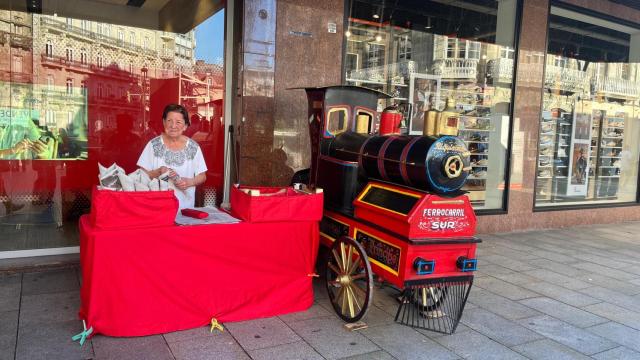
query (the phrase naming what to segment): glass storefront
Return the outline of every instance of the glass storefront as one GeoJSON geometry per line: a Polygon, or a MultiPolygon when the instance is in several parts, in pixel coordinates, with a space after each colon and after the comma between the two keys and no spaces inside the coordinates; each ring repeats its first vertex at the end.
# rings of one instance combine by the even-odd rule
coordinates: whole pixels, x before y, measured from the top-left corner
{"type": "Polygon", "coordinates": [[[137,160],[145,144],[162,131],[162,110],[168,103],[180,103],[188,109],[192,123],[185,133],[199,143],[208,166],[207,181],[200,189],[200,202],[211,201],[216,193],[221,194],[223,166],[223,137],[222,108],[224,81],[222,58],[224,11],[210,6],[206,14],[194,7],[192,16],[171,17],[150,5],[142,9],[123,5],[100,5],[93,2],[79,3],[72,16],[64,13],[63,1],[50,9],[62,9],[56,13],[40,14],[15,10],[21,3],[9,8],[0,8],[0,178],[0,252],[78,246],[77,219],[89,211],[92,186],[97,185],[98,163],[108,166],[116,162],[128,172],[135,170],[137,160]],[[91,14],[91,21],[76,14],[91,14]],[[96,12],[102,6],[110,11],[96,12]]]}
{"type": "Polygon", "coordinates": [[[548,44],[544,78],[543,101],[537,168],[535,203],[537,207],[633,202],[637,201],[638,170],[640,127],[640,66],[640,29],[594,17],[559,7],[552,7],[549,23],[548,44]]]}
{"type": "Polygon", "coordinates": [[[348,3],[348,28],[345,33],[346,49],[344,64],[344,80],[346,84],[364,86],[383,91],[393,96],[387,103],[378,105],[380,110],[391,103],[401,106],[408,121],[404,132],[413,135],[422,135],[425,128],[425,113],[432,108],[443,111],[449,98],[454,100],[455,108],[460,114],[459,134],[465,141],[471,153],[472,171],[464,190],[468,191],[475,209],[504,209],[504,189],[505,189],[515,50],[515,30],[518,7],[518,0],[464,0],[452,2],[407,0],[391,1],[373,1],[353,0],[348,3]]]}

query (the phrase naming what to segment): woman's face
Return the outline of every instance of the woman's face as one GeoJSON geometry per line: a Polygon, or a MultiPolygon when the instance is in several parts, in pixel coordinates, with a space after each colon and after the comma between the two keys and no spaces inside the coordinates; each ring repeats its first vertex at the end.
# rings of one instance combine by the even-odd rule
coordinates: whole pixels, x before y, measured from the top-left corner
{"type": "Polygon", "coordinates": [[[180,137],[186,129],[186,123],[183,115],[179,112],[171,111],[173,112],[169,112],[163,122],[165,132],[169,137],[174,138],[180,137]]]}

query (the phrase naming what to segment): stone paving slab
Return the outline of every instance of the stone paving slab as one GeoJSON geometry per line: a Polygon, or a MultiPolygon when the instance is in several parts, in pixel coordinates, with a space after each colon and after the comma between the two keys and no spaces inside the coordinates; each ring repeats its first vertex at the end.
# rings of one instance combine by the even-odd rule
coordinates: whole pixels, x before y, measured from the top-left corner
{"type": "Polygon", "coordinates": [[[249,351],[249,355],[256,360],[268,360],[272,359],[287,360],[320,360],[324,359],[321,355],[314,350],[310,345],[303,341],[281,345],[272,347],[249,351]]]}
{"type": "Polygon", "coordinates": [[[72,342],[71,336],[79,332],[78,329],[79,321],[73,319],[72,321],[50,322],[27,326],[20,324],[15,357],[16,360],[59,360],[82,359],[90,359],[94,357],[92,346],[92,342],[86,342],[84,346],[80,347],[77,342],[72,342]]]}
{"type": "Polygon", "coordinates": [[[593,358],[599,360],[609,360],[613,359],[620,360],[635,360],[640,359],[640,353],[629,349],[624,347],[619,347],[614,349],[610,350],[594,355],[593,358]]]}
{"type": "Polygon", "coordinates": [[[498,343],[483,335],[474,331],[458,333],[449,336],[444,336],[440,337],[435,340],[445,347],[450,349],[458,355],[465,359],[473,359],[484,360],[489,357],[496,360],[501,359],[527,359],[507,347],[498,343]]]}
{"type": "Polygon", "coordinates": [[[542,339],[542,336],[516,323],[503,318],[485,309],[475,308],[477,309],[466,309],[463,314],[461,321],[467,326],[488,337],[506,346],[513,346],[518,345],[536,340],[542,339]]]}
{"type": "Polygon", "coordinates": [[[239,343],[244,349],[253,350],[301,341],[302,339],[285,323],[277,317],[259,319],[255,320],[230,323],[226,324],[225,327],[239,343]]]}
{"type": "Polygon", "coordinates": [[[75,269],[19,274],[0,274],[0,360],[33,359],[285,359],[460,359],[640,359],[640,238],[640,221],[613,225],[598,225],[512,234],[480,235],[484,242],[478,247],[479,267],[461,322],[455,334],[450,335],[399,325],[392,320],[398,307],[398,291],[389,286],[375,286],[373,300],[365,320],[369,328],[352,332],[346,331],[328,299],[323,280],[314,280],[315,303],[309,310],[265,319],[225,324],[226,331],[210,333],[206,327],[153,336],[130,338],[114,338],[97,335],[81,347],[69,339],[83,328],[78,318],[80,273],[75,269]]]}
{"type": "Polygon", "coordinates": [[[618,345],[606,339],[592,334],[586,331],[554,318],[546,315],[527,319],[519,320],[520,324],[546,337],[571,348],[586,355],[591,355],[617,347],[618,345]]]}
{"type": "Polygon", "coordinates": [[[513,347],[513,349],[530,359],[541,360],[573,360],[590,359],[590,357],[582,354],[568,347],[548,339],[544,339],[513,347]]]}
{"type": "Polygon", "coordinates": [[[362,334],[378,346],[386,351],[392,356],[397,359],[457,359],[461,358],[454,353],[433,340],[426,337],[410,327],[398,324],[383,326],[366,329],[361,331],[362,334]]]}
{"type": "Polygon", "coordinates": [[[78,310],[80,306],[80,296],[79,291],[72,291],[70,292],[65,292],[35,295],[22,296],[20,312],[20,327],[25,326],[42,324],[59,321],[69,321],[78,319],[78,310]]]}
{"type": "Polygon", "coordinates": [[[610,320],[608,320],[580,309],[546,297],[542,297],[538,298],[534,298],[521,300],[520,304],[524,305],[537,310],[545,314],[552,316],[557,319],[564,321],[575,326],[583,328],[607,322],[610,320]]]}
{"type": "Polygon", "coordinates": [[[158,335],[129,338],[121,338],[96,335],[92,340],[94,350],[96,358],[108,360],[166,360],[175,359],[168,347],[165,340],[162,335],[158,335]]]}
{"type": "Polygon", "coordinates": [[[614,342],[625,346],[640,353],[640,331],[630,328],[620,324],[610,322],[608,323],[599,325],[588,328],[587,330],[604,338],[606,338],[614,342]]]}
{"type": "Polygon", "coordinates": [[[291,323],[289,326],[312,347],[321,355],[328,359],[336,359],[356,355],[364,354],[380,350],[379,347],[358,332],[350,332],[343,329],[343,322],[336,318],[330,317],[312,319],[291,323]]]}
{"type": "Polygon", "coordinates": [[[44,272],[24,273],[22,295],[35,295],[39,294],[63,292],[77,290],[80,288],[76,271],[76,269],[64,269],[44,272]]]}
{"type": "Polygon", "coordinates": [[[5,360],[14,359],[17,335],[16,331],[18,324],[18,318],[19,314],[18,310],[0,312],[0,360],[5,360]]]}

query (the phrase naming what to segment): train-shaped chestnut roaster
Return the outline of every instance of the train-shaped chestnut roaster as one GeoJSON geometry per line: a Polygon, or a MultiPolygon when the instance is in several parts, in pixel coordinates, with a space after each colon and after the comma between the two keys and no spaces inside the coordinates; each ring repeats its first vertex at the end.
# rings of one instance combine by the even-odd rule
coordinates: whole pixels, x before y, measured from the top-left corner
{"type": "Polygon", "coordinates": [[[308,97],[311,150],[311,167],[308,171],[308,186],[323,188],[325,212],[320,225],[321,244],[327,247],[322,264],[326,264],[326,284],[330,299],[337,314],[348,323],[363,319],[372,300],[373,290],[373,274],[378,275],[378,280],[397,289],[399,306],[395,318],[398,323],[445,333],[453,333],[460,319],[471,287],[476,266],[475,251],[480,240],[475,237],[476,218],[468,197],[461,191],[470,170],[470,154],[464,142],[456,136],[440,134],[457,134],[458,118],[455,112],[430,113],[434,118],[424,119],[434,136],[399,136],[399,127],[402,114],[392,109],[386,109],[379,115],[376,110],[379,99],[388,95],[374,90],[353,86],[305,88],[308,97]]]}

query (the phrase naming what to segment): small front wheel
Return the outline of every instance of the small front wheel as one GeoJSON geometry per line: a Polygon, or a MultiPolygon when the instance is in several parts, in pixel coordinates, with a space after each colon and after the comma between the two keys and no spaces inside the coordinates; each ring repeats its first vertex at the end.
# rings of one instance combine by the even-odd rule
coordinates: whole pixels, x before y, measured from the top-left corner
{"type": "Polygon", "coordinates": [[[326,284],[330,300],[337,314],[346,322],[355,322],[364,317],[372,300],[373,288],[373,281],[371,267],[365,251],[361,244],[349,237],[343,235],[333,243],[328,256],[326,274],[326,284]]]}

